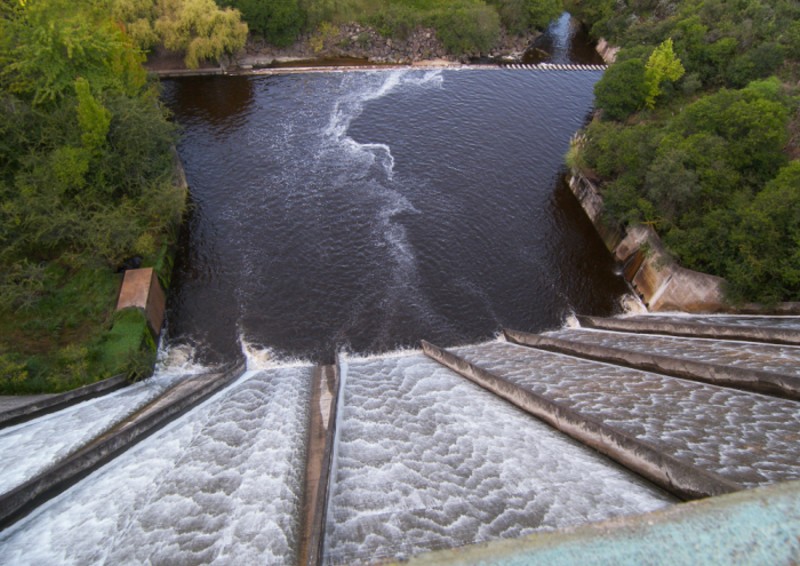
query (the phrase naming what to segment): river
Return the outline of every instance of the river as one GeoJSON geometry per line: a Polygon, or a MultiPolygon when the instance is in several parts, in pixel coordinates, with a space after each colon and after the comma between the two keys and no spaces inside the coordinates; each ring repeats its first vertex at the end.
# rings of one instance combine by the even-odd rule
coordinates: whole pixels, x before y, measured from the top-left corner
{"type": "Polygon", "coordinates": [[[205,361],[229,358],[240,351],[239,340],[270,348],[276,357],[331,362],[336,351],[374,353],[412,346],[422,337],[446,346],[488,339],[505,326],[533,331],[559,326],[571,312],[605,315],[614,311],[625,288],[611,258],[561,178],[570,136],[583,125],[592,106],[592,89],[601,72],[462,70],[354,72],[263,77],[207,77],[166,81],[163,97],[184,129],[179,151],[187,170],[192,206],[184,234],[168,313],[170,341],[194,345],[205,361]]]}

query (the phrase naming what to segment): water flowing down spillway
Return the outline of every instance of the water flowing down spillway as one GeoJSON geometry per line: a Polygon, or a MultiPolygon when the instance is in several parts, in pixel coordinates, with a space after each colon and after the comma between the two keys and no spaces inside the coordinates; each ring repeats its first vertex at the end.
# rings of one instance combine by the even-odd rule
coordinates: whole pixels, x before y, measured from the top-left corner
{"type": "Polygon", "coordinates": [[[403,557],[434,549],[454,547],[492,539],[520,537],[527,534],[658,509],[672,503],[673,499],[595,453],[417,352],[400,356],[347,361],[343,370],[344,391],[338,429],[337,457],[331,473],[331,496],[326,537],[326,563],[341,564],[403,557]]]}
{"type": "Polygon", "coordinates": [[[233,564],[289,564],[295,559],[299,537],[297,520],[304,470],[311,367],[306,365],[248,370],[234,385],[87,478],[0,535],[1,562],[11,564],[206,564],[211,562],[233,564]]]}
{"type": "Polygon", "coordinates": [[[559,181],[570,136],[582,125],[592,105],[592,88],[601,72],[409,71],[359,72],[247,78],[214,77],[171,81],[165,85],[165,97],[185,131],[180,150],[190,183],[193,205],[176,274],[169,311],[171,341],[193,343],[210,359],[237,355],[239,336],[281,354],[330,363],[338,350],[371,353],[415,345],[422,336],[447,346],[491,338],[503,325],[533,331],[559,326],[569,312],[609,314],[626,289],[608,254],[574,197],[559,181]]]}
{"type": "MultiPolygon", "coordinates": [[[[800,478],[797,440],[800,429],[800,406],[798,402],[581,359],[505,343],[487,343],[453,350],[458,355],[524,388],[543,395],[577,411],[607,424],[698,467],[715,472],[744,486],[751,487],[800,478]]],[[[687,348],[686,358],[691,357],[691,349],[687,348]]],[[[800,348],[793,348],[799,356],[800,348]]],[[[580,336],[580,330],[571,333],[580,336]]]]}
{"type": "Polygon", "coordinates": [[[166,366],[157,368],[156,375],[152,378],[119,391],[84,402],[38,419],[0,430],[0,494],[8,492],[105,431],[160,395],[179,380],[187,379],[205,369],[177,356],[173,356],[166,366]]]}

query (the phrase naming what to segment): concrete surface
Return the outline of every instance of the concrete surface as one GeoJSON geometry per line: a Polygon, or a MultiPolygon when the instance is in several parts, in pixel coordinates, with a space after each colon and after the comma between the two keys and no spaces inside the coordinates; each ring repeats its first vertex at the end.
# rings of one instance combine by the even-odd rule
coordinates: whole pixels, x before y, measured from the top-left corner
{"type": "Polygon", "coordinates": [[[788,482],[770,486],[679,505],[650,514],[613,520],[549,534],[538,534],[515,540],[499,541],[420,555],[407,563],[416,566],[460,564],[464,565],[545,566],[590,565],[725,565],[738,564],[778,566],[800,564],[800,482],[788,482]]]}
{"type": "Polygon", "coordinates": [[[729,493],[742,489],[740,485],[720,476],[679,460],[632,436],[623,433],[595,419],[588,417],[552,400],[510,382],[426,341],[422,341],[422,347],[425,354],[448,368],[508,401],[563,433],[605,455],[681,499],[688,500],[729,493]]]}

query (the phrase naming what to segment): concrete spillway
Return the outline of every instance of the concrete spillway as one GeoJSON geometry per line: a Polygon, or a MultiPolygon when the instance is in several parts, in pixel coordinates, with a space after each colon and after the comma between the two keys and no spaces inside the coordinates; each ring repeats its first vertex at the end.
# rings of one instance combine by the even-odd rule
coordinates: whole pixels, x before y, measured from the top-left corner
{"type": "Polygon", "coordinates": [[[304,474],[306,426],[312,367],[300,366],[247,373],[229,389],[173,423],[0,535],[3,558],[13,564],[172,563],[257,563],[284,564],[293,561],[298,549],[299,530],[298,519],[304,474]]]}
{"type": "Polygon", "coordinates": [[[643,483],[640,479],[506,403],[419,354],[398,357],[348,362],[343,376],[344,392],[336,465],[332,472],[332,496],[328,519],[326,563],[336,564],[408,556],[424,551],[487,540],[512,537],[661,508],[673,499],[643,483]]]}
{"type": "Polygon", "coordinates": [[[800,478],[797,438],[800,433],[800,405],[796,402],[581,359],[505,343],[496,343],[452,350],[456,354],[525,389],[530,389],[654,446],[686,462],[721,475],[747,487],[800,478]]]}
{"type": "MultiPolygon", "coordinates": [[[[371,358],[341,358],[337,371],[300,364],[247,371],[233,384],[0,532],[0,555],[11,564],[164,563],[350,564],[410,557],[419,553],[552,531],[614,518],[629,517],[673,506],[678,500],[800,479],[800,403],[794,400],[637,369],[498,340],[444,351],[426,344],[427,357],[417,351],[371,358]],[[554,408],[555,419],[513,404],[517,398],[532,399],[534,408],[554,408]],[[652,467],[668,471],[669,481],[661,482],[652,467]]],[[[168,399],[169,384],[187,379],[176,376],[140,385],[4,430],[0,439],[9,486],[47,474],[52,464],[87,445],[99,434],[149,400],[168,399]],[[48,437],[60,440],[47,449],[48,437]]],[[[797,346],[667,337],[654,316],[647,334],[566,329],[532,337],[509,331],[510,339],[551,347],[555,340],[639,354],[648,350],[678,362],[735,365],[745,372],[767,371],[784,379],[796,378],[797,346]]],[[[794,340],[795,320],[758,320],[759,329],[780,329],[783,342],[794,340]]],[[[748,327],[744,318],[727,326],[748,327]]],[[[625,325],[627,319],[615,319],[608,324],[625,325]]]]}

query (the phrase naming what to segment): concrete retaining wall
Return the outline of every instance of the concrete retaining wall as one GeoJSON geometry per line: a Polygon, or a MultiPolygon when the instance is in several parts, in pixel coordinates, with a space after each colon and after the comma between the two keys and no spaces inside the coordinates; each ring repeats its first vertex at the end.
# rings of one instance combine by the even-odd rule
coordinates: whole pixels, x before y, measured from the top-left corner
{"type": "Polygon", "coordinates": [[[608,248],[619,262],[624,264],[624,276],[651,312],[678,311],[697,313],[710,313],[731,311],[730,306],[725,302],[723,292],[724,279],[681,267],[670,258],[652,227],[646,226],[630,226],[626,232],[606,222],[603,217],[603,203],[602,196],[596,186],[583,175],[573,173],[569,181],[569,186],[608,248]]]}
{"type": "Polygon", "coordinates": [[[616,61],[617,55],[620,49],[619,47],[609,44],[607,40],[603,38],[600,38],[596,46],[596,50],[607,65],[611,65],[616,61]]]}

